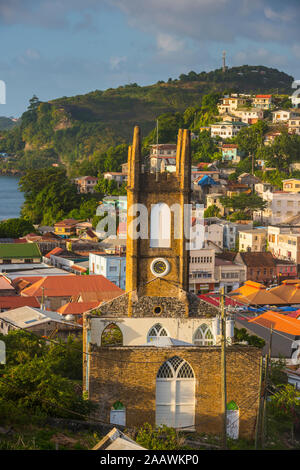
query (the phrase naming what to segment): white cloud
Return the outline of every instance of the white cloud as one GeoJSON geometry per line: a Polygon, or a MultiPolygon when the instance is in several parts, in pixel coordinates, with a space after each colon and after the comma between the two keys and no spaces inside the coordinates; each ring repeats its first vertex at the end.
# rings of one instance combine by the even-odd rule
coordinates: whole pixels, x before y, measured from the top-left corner
{"type": "Polygon", "coordinates": [[[125,56],[121,56],[123,57],[110,57],[109,63],[110,61],[110,66],[111,70],[117,70],[119,69],[121,64],[126,62],[127,61],[127,57],[125,56]]]}
{"type": "Polygon", "coordinates": [[[164,33],[158,33],[157,38],[157,45],[159,52],[160,52],[164,54],[175,53],[182,51],[184,47],[184,40],[180,40],[175,38],[174,36],[164,33]]]}

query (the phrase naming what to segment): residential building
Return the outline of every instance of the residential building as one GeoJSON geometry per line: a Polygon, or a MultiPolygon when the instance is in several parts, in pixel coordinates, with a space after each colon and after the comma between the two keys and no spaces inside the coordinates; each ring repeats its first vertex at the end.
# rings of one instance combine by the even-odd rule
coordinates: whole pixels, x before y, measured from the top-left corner
{"type": "Polygon", "coordinates": [[[30,297],[35,296],[41,304],[47,309],[55,311],[63,305],[71,301],[81,299],[91,301],[99,301],[109,300],[122,294],[123,290],[118,287],[103,276],[101,275],[87,275],[83,276],[69,275],[63,276],[47,276],[29,286],[21,291],[22,296],[30,297]]]}
{"type": "Polygon", "coordinates": [[[300,108],[300,93],[296,94],[294,94],[290,97],[291,99],[293,108],[300,108]]]}
{"type": "Polygon", "coordinates": [[[259,221],[264,224],[278,224],[286,222],[290,218],[299,214],[300,212],[300,193],[295,193],[280,191],[266,191],[261,194],[261,196],[267,203],[266,208],[262,211],[255,211],[253,215],[255,220],[259,221]]]}
{"type": "Polygon", "coordinates": [[[237,121],[238,122],[222,121],[224,122],[214,123],[216,124],[211,124],[211,137],[216,137],[218,136],[224,139],[235,137],[241,129],[247,126],[247,124],[243,122],[237,121]]]}
{"type": "Polygon", "coordinates": [[[252,103],[253,107],[263,109],[271,109],[273,102],[272,95],[256,95],[253,99],[252,103]]]}
{"type": "Polygon", "coordinates": [[[246,279],[249,280],[261,283],[272,284],[276,278],[276,264],[272,255],[270,252],[238,252],[234,260],[238,264],[243,264],[246,268],[246,279]]]}
{"type": "MultiPolygon", "coordinates": [[[[41,263],[41,254],[38,245],[35,243],[0,243],[0,263],[5,271],[5,266],[13,264],[26,264],[41,263]]],[[[1,271],[1,265],[0,268],[1,271]]]]}
{"type": "Polygon", "coordinates": [[[176,144],[155,144],[150,146],[150,166],[152,170],[156,171],[160,171],[170,166],[175,166],[176,162],[176,144]]]}
{"type": "Polygon", "coordinates": [[[226,294],[238,288],[246,279],[246,268],[244,265],[238,264],[231,260],[216,256],[215,261],[215,271],[214,275],[215,279],[215,290],[217,287],[218,291],[223,286],[226,294]]]}
{"type": "Polygon", "coordinates": [[[55,234],[60,236],[62,238],[68,238],[76,235],[76,229],[78,222],[78,220],[74,219],[65,219],[63,220],[58,222],[54,224],[54,230],[55,234]]]}
{"type": "Polygon", "coordinates": [[[254,185],[255,192],[259,194],[261,197],[262,193],[263,193],[267,191],[271,191],[272,193],[273,188],[271,184],[270,183],[260,182],[259,182],[254,185]]]}
{"type": "Polygon", "coordinates": [[[291,110],[277,110],[272,112],[273,119],[273,123],[280,123],[285,122],[286,124],[289,120],[291,116],[291,110]]]}
{"type": "Polygon", "coordinates": [[[262,109],[256,108],[236,108],[238,109],[232,111],[232,113],[240,119],[240,121],[251,125],[256,123],[260,120],[262,120],[264,116],[264,112],[262,109]]]}
{"type": "Polygon", "coordinates": [[[280,131],[273,131],[266,133],[264,137],[264,144],[265,146],[272,145],[277,137],[278,137],[283,133],[280,131]]]}
{"type": "Polygon", "coordinates": [[[95,274],[104,276],[106,278],[122,289],[125,289],[126,275],[126,257],[124,256],[113,255],[103,254],[96,254],[90,253],[89,260],[89,270],[90,274],[95,274]]]}
{"type": "Polygon", "coordinates": [[[282,181],[283,187],[283,191],[286,192],[299,193],[300,191],[300,179],[292,178],[290,178],[282,181]]]}
{"type": "Polygon", "coordinates": [[[267,228],[258,228],[253,230],[241,231],[239,233],[239,251],[258,252],[262,252],[266,250],[267,228]]]}
{"type": "Polygon", "coordinates": [[[290,279],[296,279],[298,275],[298,268],[297,263],[294,262],[290,260],[281,259],[275,258],[276,268],[277,282],[281,283],[283,280],[290,279]]]}
{"type": "Polygon", "coordinates": [[[294,118],[289,120],[288,123],[288,129],[289,133],[294,134],[300,135],[300,117],[296,118],[294,118]]]}
{"type": "Polygon", "coordinates": [[[23,330],[29,331],[39,336],[48,337],[50,336],[60,338],[66,340],[68,336],[81,335],[83,326],[66,321],[57,313],[27,306],[23,306],[12,310],[0,313],[0,333],[6,335],[10,331],[22,329],[23,330]]]}
{"type": "Polygon", "coordinates": [[[190,292],[197,293],[204,293],[210,291],[214,289],[215,281],[214,275],[215,265],[215,249],[201,249],[199,250],[190,250],[189,277],[189,288],[190,292]]]}
{"type": "Polygon", "coordinates": [[[77,189],[79,193],[93,193],[95,192],[95,188],[99,180],[99,178],[91,176],[82,176],[84,177],[79,177],[74,179],[75,184],[77,185],[77,189]]]}
{"type": "Polygon", "coordinates": [[[238,176],[238,182],[243,185],[246,185],[250,187],[254,187],[254,185],[260,182],[260,179],[253,175],[245,172],[238,176]]]}
{"type": "Polygon", "coordinates": [[[230,163],[234,165],[239,163],[240,161],[240,155],[238,149],[238,145],[236,144],[223,144],[221,147],[222,157],[222,161],[230,163]]]}
{"type": "Polygon", "coordinates": [[[291,261],[295,263],[296,265],[300,265],[300,227],[294,227],[268,226],[268,233],[267,237],[268,243],[268,249],[275,257],[279,259],[291,261]]]}
{"type": "Polygon", "coordinates": [[[24,307],[25,306],[38,308],[40,307],[40,303],[38,301],[35,297],[23,297],[15,295],[8,296],[4,296],[0,295],[0,312],[2,312],[15,309],[20,307],[24,307]]]}
{"type": "Polygon", "coordinates": [[[66,249],[60,248],[55,248],[47,254],[43,258],[46,263],[64,270],[70,271],[73,266],[85,261],[88,261],[88,256],[82,256],[79,254],[66,249]]]}
{"type": "Polygon", "coordinates": [[[127,174],[120,172],[105,172],[103,175],[104,179],[106,179],[110,181],[112,180],[116,182],[119,188],[119,186],[120,186],[127,181],[127,174]]]}
{"type": "Polygon", "coordinates": [[[228,113],[232,113],[233,111],[237,110],[238,107],[245,106],[247,102],[247,98],[229,96],[231,97],[223,97],[220,104],[218,104],[218,109],[220,114],[228,113]]]}

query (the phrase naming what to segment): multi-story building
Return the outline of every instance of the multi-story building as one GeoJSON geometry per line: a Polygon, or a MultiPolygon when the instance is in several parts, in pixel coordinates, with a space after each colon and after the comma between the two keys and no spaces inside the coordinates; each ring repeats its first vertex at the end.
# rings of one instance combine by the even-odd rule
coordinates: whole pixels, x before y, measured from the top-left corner
{"type": "Polygon", "coordinates": [[[230,163],[234,165],[234,164],[238,164],[240,161],[240,155],[238,149],[238,145],[236,144],[223,144],[221,147],[222,157],[222,161],[230,163]]]}
{"type": "Polygon", "coordinates": [[[246,123],[238,121],[236,122],[224,121],[222,122],[216,123],[211,125],[211,136],[214,137],[220,136],[223,139],[231,138],[236,136],[242,128],[246,127],[247,125],[246,123]]]}
{"type": "Polygon", "coordinates": [[[260,252],[265,251],[266,247],[267,229],[263,228],[252,229],[254,230],[240,231],[239,234],[239,250],[241,251],[260,252]]]}
{"type": "Polygon", "coordinates": [[[93,193],[95,192],[95,188],[97,184],[99,179],[97,177],[89,176],[84,176],[82,177],[76,178],[74,181],[77,186],[78,192],[81,193],[93,193]]]}
{"type": "Polygon", "coordinates": [[[281,181],[283,185],[283,190],[284,192],[299,193],[300,191],[300,179],[292,178],[281,181]]]}
{"type": "Polygon", "coordinates": [[[263,109],[271,109],[273,102],[272,95],[256,95],[253,99],[253,107],[263,109]]]}
{"type": "Polygon", "coordinates": [[[300,108],[300,93],[296,94],[295,96],[294,94],[290,97],[292,102],[292,107],[295,108],[300,108]]]}
{"type": "Polygon", "coordinates": [[[300,117],[296,118],[294,118],[289,120],[288,123],[288,129],[289,133],[300,135],[300,117]]]}
{"type": "Polygon", "coordinates": [[[214,277],[215,261],[215,249],[202,249],[198,250],[190,250],[189,275],[189,290],[194,293],[204,293],[210,291],[214,289],[215,281],[214,277]]]}
{"type": "Polygon", "coordinates": [[[123,183],[127,181],[127,175],[126,173],[118,172],[107,172],[103,174],[104,179],[106,179],[110,181],[112,180],[116,182],[118,186],[122,185],[123,183]]]}
{"type": "Polygon", "coordinates": [[[126,257],[122,256],[103,254],[99,254],[89,253],[89,270],[90,274],[96,274],[104,276],[106,278],[122,289],[125,289],[126,273],[126,257]]]}
{"type": "Polygon", "coordinates": [[[215,257],[215,271],[214,275],[215,279],[215,291],[223,287],[224,287],[225,293],[228,293],[238,288],[242,283],[246,281],[246,268],[244,265],[238,264],[231,260],[220,257],[215,257]]]}
{"type": "Polygon", "coordinates": [[[171,166],[175,166],[176,162],[176,144],[155,144],[150,146],[150,167],[157,171],[161,171],[162,167],[162,163],[165,168],[171,166]]]}
{"type": "Polygon", "coordinates": [[[237,108],[241,106],[245,106],[247,102],[247,98],[235,97],[231,96],[229,97],[224,97],[221,102],[218,106],[219,113],[222,114],[226,113],[230,113],[237,109],[237,108]]]}
{"type": "Polygon", "coordinates": [[[58,235],[63,238],[67,238],[76,235],[76,227],[78,223],[78,220],[74,219],[65,219],[63,220],[58,222],[54,224],[54,231],[56,235],[58,235]]]}
{"type": "Polygon", "coordinates": [[[236,263],[245,266],[246,270],[246,279],[257,282],[268,284],[272,284],[276,279],[276,264],[272,254],[269,252],[238,252],[234,260],[236,263]]]}
{"type": "Polygon", "coordinates": [[[263,119],[264,115],[264,111],[262,109],[256,108],[239,108],[237,109],[232,111],[232,112],[235,116],[239,117],[240,121],[249,124],[254,124],[263,119]]]}
{"type": "Polygon", "coordinates": [[[300,213],[300,193],[292,193],[281,191],[269,192],[271,191],[267,191],[262,193],[262,197],[267,203],[266,208],[262,211],[258,211],[254,212],[254,220],[260,221],[261,223],[268,224],[278,224],[283,223],[287,221],[292,217],[300,213]]]}
{"type": "Polygon", "coordinates": [[[300,227],[295,227],[273,226],[269,225],[268,228],[267,241],[268,249],[276,258],[284,260],[292,261],[298,265],[300,264],[300,227]]]}
{"type": "Polygon", "coordinates": [[[288,122],[291,117],[291,110],[275,110],[277,111],[273,111],[272,113],[273,119],[272,117],[273,123],[280,123],[284,122],[284,123],[288,122]]]}

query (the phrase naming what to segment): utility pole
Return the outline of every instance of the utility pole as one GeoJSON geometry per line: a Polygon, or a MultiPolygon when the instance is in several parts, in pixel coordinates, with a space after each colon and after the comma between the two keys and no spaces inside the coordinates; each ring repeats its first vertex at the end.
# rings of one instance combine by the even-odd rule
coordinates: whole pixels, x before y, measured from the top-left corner
{"type": "Polygon", "coordinates": [[[223,428],[223,447],[226,451],[227,447],[227,394],[226,371],[226,320],[225,303],[224,286],[220,290],[220,297],[221,319],[221,331],[222,335],[221,344],[221,394],[222,406],[223,428]]]}
{"type": "Polygon", "coordinates": [[[270,357],[267,354],[265,357],[265,363],[264,384],[264,392],[263,399],[262,420],[262,436],[261,440],[262,446],[262,450],[264,447],[267,435],[267,425],[266,427],[267,421],[267,390],[268,382],[269,362],[270,357]]]}
{"type": "Polygon", "coordinates": [[[262,386],[263,380],[262,382],[263,374],[263,358],[261,355],[260,362],[260,370],[259,389],[259,404],[256,422],[255,441],[255,448],[257,451],[259,443],[260,426],[261,422],[262,402],[262,386]]]}
{"type": "Polygon", "coordinates": [[[254,175],[254,155],[252,152],[252,175],[254,175]]]}

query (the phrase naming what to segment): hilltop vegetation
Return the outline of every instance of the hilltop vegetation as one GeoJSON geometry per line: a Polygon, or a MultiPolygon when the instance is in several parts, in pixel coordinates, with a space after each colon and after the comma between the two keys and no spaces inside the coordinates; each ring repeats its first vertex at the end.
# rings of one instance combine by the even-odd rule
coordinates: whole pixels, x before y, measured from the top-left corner
{"type": "Polygon", "coordinates": [[[97,164],[97,171],[118,170],[121,162],[126,160],[127,145],[131,139],[134,125],[139,124],[145,137],[145,146],[150,144],[154,138],[153,130],[158,116],[164,129],[160,129],[160,142],[164,143],[173,139],[173,128],[192,126],[196,129],[210,123],[214,115],[216,100],[223,92],[241,92],[290,93],[293,77],[274,69],[261,66],[244,66],[232,68],[223,73],[221,69],[209,72],[182,74],[177,80],[160,81],[153,85],[141,87],[135,83],[104,91],[96,90],[87,94],[61,98],[47,102],[40,102],[36,96],[31,99],[28,109],[22,116],[21,124],[10,130],[0,132],[0,152],[7,152],[15,157],[8,163],[1,163],[1,171],[8,171],[13,168],[22,171],[33,168],[43,168],[55,164],[63,164],[72,176],[80,174],[81,165],[97,164]],[[116,146],[119,157],[116,162],[113,156],[116,146]],[[204,95],[212,97],[207,103],[203,102],[204,95]]]}

